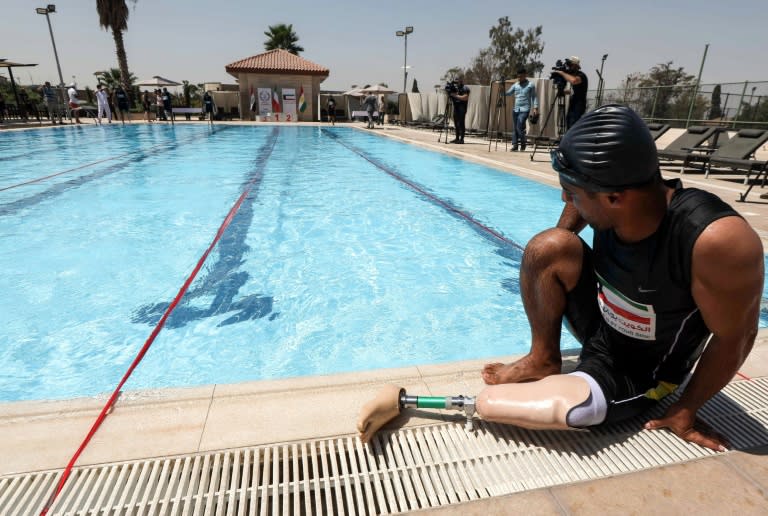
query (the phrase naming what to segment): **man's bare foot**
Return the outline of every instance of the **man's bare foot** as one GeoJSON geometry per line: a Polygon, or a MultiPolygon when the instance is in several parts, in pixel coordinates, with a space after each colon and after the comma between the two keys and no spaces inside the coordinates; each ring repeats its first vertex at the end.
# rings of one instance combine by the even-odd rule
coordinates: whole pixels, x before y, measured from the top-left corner
{"type": "Polygon", "coordinates": [[[482,376],[485,383],[491,385],[510,383],[515,383],[539,380],[550,375],[561,373],[561,361],[541,363],[535,361],[530,355],[526,356],[511,364],[493,363],[485,365],[482,371],[482,376]]]}

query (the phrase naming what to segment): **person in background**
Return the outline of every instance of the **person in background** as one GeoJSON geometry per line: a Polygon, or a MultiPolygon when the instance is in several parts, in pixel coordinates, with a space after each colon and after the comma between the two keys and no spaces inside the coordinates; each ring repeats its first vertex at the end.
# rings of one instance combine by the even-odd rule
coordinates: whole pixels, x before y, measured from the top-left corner
{"type": "Polygon", "coordinates": [[[376,110],[377,105],[377,101],[376,97],[372,94],[368,94],[363,101],[363,105],[367,113],[367,117],[368,121],[367,128],[372,130],[374,127],[374,113],[376,110]]]}
{"type": "Polygon", "coordinates": [[[109,124],[112,122],[112,113],[110,109],[109,102],[109,94],[107,90],[101,83],[97,85],[96,97],[97,101],[97,123],[101,125],[101,119],[103,115],[106,115],[109,124]]]}
{"type": "Polygon", "coordinates": [[[63,122],[59,100],[58,92],[52,87],[49,81],[46,81],[44,85],[41,87],[41,91],[48,113],[49,119],[54,126],[56,123],[56,117],[59,121],[59,124],[63,124],[63,122]]]}
{"type": "Polygon", "coordinates": [[[379,125],[383,125],[384,120],[384,116],[386,108],[386,102],[385,97],[384,95],[380,95],[378,101],[378,114],[379,112],[378,121],[379,125]]]}
{"type": "Polygon", "coordinates": [[[538,100],[536,94],[535,85],[527,79],[527,71],[524,67],[517,70],[518,81],[509,88],[505,94],[508,96],[514,96],[513,121],[514,125],[514,131],[512,141],[512,151],[518,151],[518,143],[520,146],[520,150],[525,152],[526,146],[526,135],[527,121],[530,113],[536,115],[538,112],[538,100]]]}
{"type": "Polygon", "coordinates": [[[335,125],[336,119],[336,102],[333,96],[330,96],[327,103],[328,121],[333,125],[335,125]]]}
{"type": "Polygon", "coordinates": [[[156,112],[156,119],[166,121],[165,113],[163,107],[162,90],[156,89],[155,91],[154,89],[156,112]]]}
{"type": "Polygon", "coordinates": [[[571,56],[565,60],[566,72],[559,70],[553,70],[553,73],[557,73],[567,81],[571,86],[572,92],[566,117],[567,130],[574,125],[586,111],[587,101],[588,80],[586,75],[581,71],[580,60],[578,56],[571,56]]]}
{"type": "Polygon", "coordinates": [[[463,84],[463,77],[458,77],[455,83],[455,91],[448,92],[453,104],[453,112],[455,132],[455,138],[449,143],[460,144],[464,144],[464,140],[466,129],[465,122],[468,106],[468,101],[470,90],[463,84]]]}
{"type": "Polygon", "coordinates": [[[77,94],[76,83],[71,83],[68,88],[67,92],[68,96],[68,105],[70,110],[72,114],[75,118],[75,123],[80,124],[82,123],[79,117],[79,112],[81,108],[79,104],[80,104],[77,94]]]}
{"type": "Polygon", "coordinates": [[[206,91],[203,96],[202,103],[203,101],[203,111],[207,120],[208,119],[212,125],[215,109],[215,104],[212,96],[210,92],[206,91]]]}
{"type": "Polygon", "coordinates": [[[163,87],[161,97],[165,119],[172,119],[172,95],[168,92],[167,87],[163,87]]]}
{"type": "Polygon", "coordinates": [[[143,91],[142,98],[142,106],[144,111],[145,117],[145,121],[149,123],[152,122],[151,115],[152,99],[147,89],[143,91]]]}
{"type": "Polygon", "coordinates": [[[129,122],[130,122],[129,106],[128,97],[125,91],[121,85],[118,85],[114,90],[113,96],[113,100],[116,108],[116,112],[120,118],[122,123],[125,124],[125,115],[128,114],[129,122]]]}

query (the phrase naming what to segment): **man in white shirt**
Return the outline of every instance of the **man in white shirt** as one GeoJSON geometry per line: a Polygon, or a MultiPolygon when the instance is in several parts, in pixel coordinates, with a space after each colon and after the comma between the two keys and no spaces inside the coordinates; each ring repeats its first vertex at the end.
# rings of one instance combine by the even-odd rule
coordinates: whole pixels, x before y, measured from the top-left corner
{"type": "Polygon", "coordinates": [[[67,91],[69,99],[68,104],[77,124],[81,124],[82,123],[79,118],[79,111],[81,108],[79,105],[79,101],[77,97],[76,83],[71,83],[69,86],[67,91]]]}
{"type": "Polygon", "coordinates": [[[113,122],[112,121],[112,117],[111,110],[109,106],[109,96],[106,88],[100,83],[97,87],[96,96],[98,109],[97,122],[99,124],[101,124],[101,118],[105,113],[109,123],[113,122]]]}

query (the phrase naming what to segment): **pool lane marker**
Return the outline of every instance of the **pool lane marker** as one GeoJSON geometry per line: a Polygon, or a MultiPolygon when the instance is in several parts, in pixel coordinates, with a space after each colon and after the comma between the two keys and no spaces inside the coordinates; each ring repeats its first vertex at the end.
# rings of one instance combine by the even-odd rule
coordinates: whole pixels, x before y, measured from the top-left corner
{"type": "Polygon", "coordinates": [[[470,214],[452,205],[446,201],[429,192],[417,184],[394,171],[385,165],[370,157],[353,146],[346,143],[337,135],[331,131],[325,129],[321,129],[322,132],[330,136],[337,142],[361,157],[396,180],[404,184],[413,190],[434,202],[451,213],[460,217],[493,238],[520,251],[524,251],[524,247],[508,238],[502,234],[479,221],[470,214]]]}
{"type": "MultiPolygon", "coordinates": [[[[44,181],[61,175],[79,170],[110,161],[115,160],[138,153],[144,153],[148,154],[161,148],[167,148],[170,142],[165,142],[150,147],[146,149],[139,149],[122,154],[89,163],[55,173],[23,182],[0,188],[0,192],[44,181]]],[[[201,135],[195,135],[181,144],[190,143],[199,139],[201,135]]]]}
{"type": "MultiPolygon", "coordinates": [[[[207,258],[234,218],[238,210],[250,193],[254,185],[261,178],[261,174],[253,174],[252,179],[246,184],[242,193],[234,204],[221,224],[214,238],[200,258],[191,273],[185,281],[144,344],[106,403],[86,436],[64,470],[53,493],[41,511],[39,516],[45,516],[62,490],[73,469],[75,463],[98,429],[111,411],[123,386],[145,355],[161,330],[171,313],[181,300],[202,267],[207,258]]],[[[274,128],[267,142],[256,152],[259,159],[260,166],[264,167],[276,144],[278,128],[274,128]]]]}

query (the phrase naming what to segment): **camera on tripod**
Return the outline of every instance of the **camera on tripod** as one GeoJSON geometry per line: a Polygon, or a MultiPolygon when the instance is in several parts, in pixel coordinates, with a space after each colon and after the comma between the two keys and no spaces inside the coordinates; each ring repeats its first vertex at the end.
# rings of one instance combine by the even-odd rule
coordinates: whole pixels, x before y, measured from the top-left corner
{"type": "Polygon", "coordinates": [[[563,91],[566,85],[567,81],[560,74],[553,72],[557,71],[568,73],[568,65],[571,62],[567,59],[564,60],[558,59],[555,64],[551,69],[553,71],[550,75],[550,80],[552,80],[557,89],[559,93],[563,91]]]}
{"type": "Polygon", "coordinates": [[[457,80],[451,80],[445,83],[444,89],[449,96],[452,93],[458,93],[459,89],[457,80]]]}

